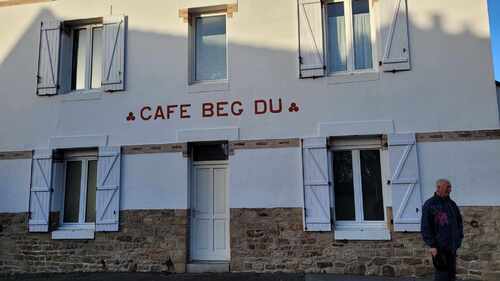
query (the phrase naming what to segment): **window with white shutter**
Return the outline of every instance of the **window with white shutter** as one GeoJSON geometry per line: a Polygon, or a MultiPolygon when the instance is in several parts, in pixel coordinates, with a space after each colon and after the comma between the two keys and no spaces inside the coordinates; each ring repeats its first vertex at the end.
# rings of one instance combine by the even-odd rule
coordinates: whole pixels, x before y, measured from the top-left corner
{"type": "Polygon", "coordinates": [[[304,215],[304,227],[306,231],[331,231],[331,215],[330,196],[331,192],[330,187],[331,185],[329,177],[328,150],[327,152],[326,138],[308,138],[303,140],[302,150],[303,172],[304,215]]]}
{"type": "Polygon", "coordinates": [[[70,93],[81,93],[85,94],[97,91],[121,91],[125,89],[125,50],[126,16],[109,16],[109,17],[66,21],[61,23],[57,22],[43,22],[41,26],[38,70],[37,81],[37,95],[50,95],[70,93]]]}
{"type": "Polygon", "coordinates": [[[381,9],[386,13],[392,12],[392,19],[389,26],[382,26],[382,37],[384,41],[384,51],[382,61],[382,69],[387,72],[405,71],[411,69],[411,63],[408,24],[408,13],[407,0],[385,0],[381,2],[381,9]]]}
{"type": "Polygon", "coordinates": [[[392,203],[394,226],[394,230],[402,232],[407,231],[412,231],[416,232],[420,231],[421,211],[422,205],[417,146],[415,134],[412,133],[408,134],[393,134],[388,136],[389,153],[389,157],[391,176],[390,182],[392,197],[392,203]]]}

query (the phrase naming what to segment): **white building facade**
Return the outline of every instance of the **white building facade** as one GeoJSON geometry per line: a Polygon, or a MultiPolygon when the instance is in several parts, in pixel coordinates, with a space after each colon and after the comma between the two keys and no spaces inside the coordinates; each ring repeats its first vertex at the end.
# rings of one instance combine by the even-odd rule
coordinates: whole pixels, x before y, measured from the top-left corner
{"type": "Polygon", "coordinates": [[[433,195],[435,180],[448,177],[453,186],[452,196],[463,211],[466,237],[459,255],[459,275],[467,279],[498,280],[500,273],[499,239],[500,201],[500,137],[499,104],[493,75],[487,2],[412,0],[189,0],[163,1],[106,0],[60,1],[6,1],[0,1],[0,120],[0,249],[0,273],[96,271],[160,271],[181,272],[198,270],[209,263],[232,272],[318,272],[394,276],[424,276],[432,272],[432,265],[419,233],[422,202],[433,195]]]}

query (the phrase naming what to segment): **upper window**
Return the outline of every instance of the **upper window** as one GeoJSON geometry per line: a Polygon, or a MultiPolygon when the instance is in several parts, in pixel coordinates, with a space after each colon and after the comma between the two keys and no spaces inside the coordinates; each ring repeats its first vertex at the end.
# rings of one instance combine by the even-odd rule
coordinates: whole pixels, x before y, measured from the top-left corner
{"type": "Polygon", "coordinates": [[[64,199],[62,218],[62,226],[77,226],[79,227],[85,224],[94,224],[96,219],[96,200],[97,166],[97,159],[94,157],[84,156],[86,157],[70,157],[65,160],[65,174],[64,199]]]}
{"type": "Polygon", "coordinates": [[[107,16],[102,18],[98,18],[64,21],[43,21],[40,26],[40,31],[37,80],[37,95],[44,96],[62,94],[70,92],[87,92],[92,89],[99,89],[106,92],[121,91],[125,90],[125,52],[126,16],[107,16]]]}
{"type": "Polygon", "coordinates": [[[71,30],[72,42],[72,65],[71,90],[97,89],[101,87],[102,67],[102,36],[103,30],[102,25],[87,25],[75,27],[71,30]]]}
{"type": "Polygon", "coordinates": [[[382,185],[382,179],[380,155],[380,151],[369,149],[364,150],[356,149],[350,150],[339,150],[333,152],[333,168],[335,208],[335,217],[338,224],[357,224],[384,221],[384,217],[382,185]]]}
{"type": "Polygon", "coordinates": [[[333,74],[373,69],[372,32],[369,0],[330,0],[327,5],[326,9],[327,19],[327,43],[328,71],[333,74]]]}
{"type": "Polygon", "coordinates": [[[193,64],[192,73],[192,82],[208,81],[227,80],[227,50],[226,27],[226,14],[208,14],[206,15],[194,15],[192,18],[193,36],[192,57],[193,64]]]}

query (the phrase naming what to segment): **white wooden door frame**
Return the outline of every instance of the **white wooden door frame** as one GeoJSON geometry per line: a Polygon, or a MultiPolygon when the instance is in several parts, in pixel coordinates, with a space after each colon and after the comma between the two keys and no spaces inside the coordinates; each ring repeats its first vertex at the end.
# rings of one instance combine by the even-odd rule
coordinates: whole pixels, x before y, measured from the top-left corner
{"type": "Polygon", "coordinates": [[[228,161],[200,161],[194,162],[193,160],[192,164],[191,175],[190,196],[191,216],[189,242],[190,248],[190,254],[189,256],[191,261],[230,261],[230,243],[229,230],[230,224],[229,201],[229,170],[228,161]],[[225,213],[226,223],[226,229],[225,238],[226,250],[223,258],[215,256],[213,258],[209,257],[199,257],[195,252],[195,245],[194,233],[196,230],[195,226],[196,222],[194,215],[196,208],[196,198],[197,194],[196,185],[196,172],[199,167],[214,169],[219,168],[224,168],[226,171],[225,201],[226,209],[225,213]]]}

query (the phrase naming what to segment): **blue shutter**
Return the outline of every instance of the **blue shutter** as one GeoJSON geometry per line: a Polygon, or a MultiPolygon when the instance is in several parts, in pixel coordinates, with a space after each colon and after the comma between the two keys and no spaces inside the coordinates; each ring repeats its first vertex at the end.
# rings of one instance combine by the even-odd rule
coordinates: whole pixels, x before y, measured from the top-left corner
{"type": "Polygon", "coordinates": [[[29,218],[28,222],[29,232],[48,232],[52,190],[52,150],[36,150],[33,155],[31,175],[30,195],[29,204],[29,218]]]}
{"type": "Polygon", "coordinates": [[[103,25],[104,25],[103,38],[103,66],[101,86],[104,91],[121,91],[125,89],[125,59],[126,25],[126,16],[110,16],[104,18],[103,25]]]}
{"type": "Polygon", "coordinates": [[[305,78],[320,77],[325,75],[324,43],[323,24],[323,6],[321,0],[298,0],[299,44],[299,53],[300,77],[305,78]]]}
{"type": "Polygon", "coordinates": [[[331,225],[330,184],[328,166],[328,153],[326,143],[326,138],[312,138],[304,139],[302,149],[303,173],[304,212],[305,231],[331,231],[331,225]]]}
{"type": "Polygon", "coordinates": [[[54,95],[58,93],[59,60],[60,48],[60,22],[56,21],[42,21],[40,28],[39,55],[38,59],[37,82],[37,95],[43,96],[46,95],[54,95]]]}
{"type": "Polygon", "coordinates": [[[96,231],[118,231],[119,223],[120,184],[121,156],[120,147],[101,147],[99,150],[98,161],[96,201],[96,231]]]}
{"type": "Polygon", "coordinates": [[[384,34],[383,38],[385,41],[385,48],[382,60],[382,69],[387,72],[411,70],[410,57],[410,50],[408,29],[408,13],[407,0],[383,0],[381,9],[385,12],[393,11],[392,21],[389,29],[384,34]]]}
{"type": "Polygon", "coordinates": [[[402,232],[406,231],[413,232],[420,232],[421,211],[422,205],[420,180],[417,147],[415,134],[393,134],[388,136],[389,153],[389,157],[391,176],[391,180],[392,206],[393,210],[394,230],[398,232],[402,232]]]}

